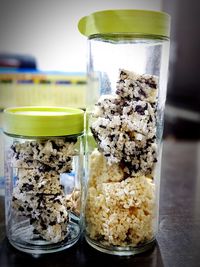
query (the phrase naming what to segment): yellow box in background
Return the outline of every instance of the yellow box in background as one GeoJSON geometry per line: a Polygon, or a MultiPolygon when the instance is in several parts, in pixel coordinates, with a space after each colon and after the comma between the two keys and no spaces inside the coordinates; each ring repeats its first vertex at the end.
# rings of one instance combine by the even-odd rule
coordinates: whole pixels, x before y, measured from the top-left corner
{"type": "Polygon", "coordinates": [[[51,106],[67,106],[79,108],[85,108],[86,80],[86,75],[83,73],[61,73],[25,72],[0,72],[0,108],[2,109],[7,107],[16,106],[44,105],[51,106]]]}

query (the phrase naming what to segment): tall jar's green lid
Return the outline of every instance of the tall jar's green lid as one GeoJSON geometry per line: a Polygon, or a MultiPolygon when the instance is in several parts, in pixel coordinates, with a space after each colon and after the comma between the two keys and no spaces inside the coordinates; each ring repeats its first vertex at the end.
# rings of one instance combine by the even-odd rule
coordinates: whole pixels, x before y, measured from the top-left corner
{"type": "Polygon", "coordinates": [[[79,21],[78,26],[79,30],[83,35],[88,36],[99,34],[124,33],[125,34],[130,33],[150,35],[154,35],[166,37],[169,37],[170,33],[170,17],[167,13],[155,11],[143,10],[129,10],[123,9],[125,10],[108,10],[100,11],[96,12],[84,17],[79,21]]]}
{"type": "Polygon", "coordinates": [[[84,126],[84,111],[79,109],[60,107],[38,107],[36,106],[32,107],[24,107],[8,108],[4,110],[4,133],[10,134],[30,137],[37,136],[35,137],[50,136],[62,136],[79,134],[83,132],[84,126]]]}

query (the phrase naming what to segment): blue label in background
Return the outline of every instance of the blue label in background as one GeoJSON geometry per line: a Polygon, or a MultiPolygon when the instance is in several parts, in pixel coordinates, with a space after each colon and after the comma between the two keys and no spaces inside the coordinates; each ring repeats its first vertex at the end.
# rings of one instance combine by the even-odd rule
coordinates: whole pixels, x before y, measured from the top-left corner
{"type": "Polygon", "coordinates": [[[5,181],[3,176],[0,176],[0,189],[4,188],[5,184],[5,181]]]}

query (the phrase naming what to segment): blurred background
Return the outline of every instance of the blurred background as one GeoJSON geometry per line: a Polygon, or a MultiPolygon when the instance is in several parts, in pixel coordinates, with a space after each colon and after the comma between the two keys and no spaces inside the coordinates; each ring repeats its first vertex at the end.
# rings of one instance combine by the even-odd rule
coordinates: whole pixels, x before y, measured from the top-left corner
{"type": "Polygon", "coordinates": [[[172,19],[171,32],[171,43],[170,56],[169,73],[168,88],[166,112],[165,120],[166,120],[165,134],[174,136],[180,139],[200,139],[200,63],[198,53],[199,55],[200,43],[200,15],[199,17],[200,3],[198,0],[194,0],[190,2],[186,0],[177,0],[173,1],[169,0],[162,0],[162,9],[170,14],[172,19]]]}
{"type": "MultiPolygon", "coordinates": [[[[200,136],[200,63],[199,57],[200,39],[200,18],[199,14],[200,4],[198,0],[189,1],[185,0],[109,0],[105,1],[93,0],[75,0],[71,1],[61,0],[37,0],[33,1],[21,0],[0,0],[0,108],[1,112],[7,106],[43,104],[56,105],[71,105],[84,108],[84,102],[86,83],[86,39],[78,33],[77,24],[81,17],[96,11],[106,9],[148,9],[168,12],[172,17],[169,74],[167,101],[165,117],[164,139],[199,140],[200,136]]],[[[2,152],[2,138],[0,138],[0,148],[2,152]]],[[[2,165],[0,167],[0,176],[2,176],[2,165]]],[[[0,112],[0,128],[2,114],[0,112]]],[[[3,161],[1,154],[0,165],[3,161]]]]}
{"type": "Polygon", "coordinates": [[[162,7],[161,0],[109,0],[105,1],[93,0],[75,0],[71,1],[67,0],[37,0],[33,1],[21,0],[0,0],[0,52],[14,53],[23,55],[25,54],[33,56],[37,62],[37,66],[40,70],[74,71],[85,71],[86,66],[85,62],[86,58],[86,39],[78,32],[77,25],[80,18],[91,13],[99,10],[120,8],[135,9],[146,9],[161,10],[162,7]]]}

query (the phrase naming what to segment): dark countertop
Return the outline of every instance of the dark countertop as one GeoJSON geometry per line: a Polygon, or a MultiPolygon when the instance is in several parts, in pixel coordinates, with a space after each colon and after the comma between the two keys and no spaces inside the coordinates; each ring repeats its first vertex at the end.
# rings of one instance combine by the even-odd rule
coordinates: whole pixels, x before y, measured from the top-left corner
{"type": "Polygon", "coordinates": [[[160,225],[156,245],[152,250],[136,256],[126,257],[113,256],[101,253],[88,246],[83,238],[72,248],[57,253],[49,254],[36,258],[32,256],[18,251],[9,244],[5,236],[4,219],[3,197],[0,197],[0,267],[30,267],[34,266],[51,267],[89,267],[106,266],[125,267],[132,266],[136,267],[140,266],[145,267],[199,267],[200,265],[200,170],[200,142],[195,141],[189,142],[168,140],[164,142],[160,199],[160,225]]]}

